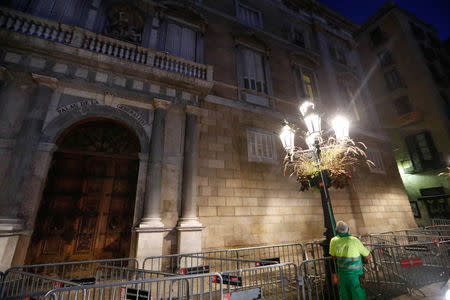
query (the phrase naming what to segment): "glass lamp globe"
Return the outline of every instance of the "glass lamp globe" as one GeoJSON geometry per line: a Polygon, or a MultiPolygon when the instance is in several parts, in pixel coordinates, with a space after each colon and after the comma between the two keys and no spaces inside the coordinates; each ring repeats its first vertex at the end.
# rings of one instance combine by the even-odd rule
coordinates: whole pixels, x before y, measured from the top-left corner
{"type": "Polygon", "coordinates": [[[349,122],[347,118],[340,116],[336,116],[332,121],[332,126],[335,132],[336,138],[339,141],[346,140],[349,136],[349,122]]]}
{"type": "Polygon", "coordinates": [[[313,112],[310,112],[312,113],[308,113],[304,118],[304,121],[307,127],[308,133],[310,135],[314,133],[320,133],[321,129],[321,117],[317,114],[313,112]]]}
{"type": "Polygon", "coordinates": [[[280,139],[284,148],[286,151],[290,151],[294,149],[294,140],[295,134],[293,130],[286,124],[282,129],[280,135],[280,139]]]}
{"type": "Polygon", "coordinates": [[[304,116],[311,110],[314,110],[315,108],[315,104],[309,101],[305,101],[300,105],[299,109],[303,117],[304,116]]]}

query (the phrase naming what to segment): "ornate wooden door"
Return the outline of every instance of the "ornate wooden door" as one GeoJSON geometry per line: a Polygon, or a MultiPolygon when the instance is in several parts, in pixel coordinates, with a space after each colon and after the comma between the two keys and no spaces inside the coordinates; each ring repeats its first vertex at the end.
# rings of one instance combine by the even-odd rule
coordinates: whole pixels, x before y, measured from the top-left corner
{"type": "Polygon", "coordinates": [[[120,155],[101,152],[91,152],[62,148],[63,151],[55,153],[45,189],[41,206],[39,210],[27,258],[27,263],[44,263],[60,261],[69,261],[108,258],[128,257],[129,253],[138,166],[136,158],[130,155],[120,155]]]}

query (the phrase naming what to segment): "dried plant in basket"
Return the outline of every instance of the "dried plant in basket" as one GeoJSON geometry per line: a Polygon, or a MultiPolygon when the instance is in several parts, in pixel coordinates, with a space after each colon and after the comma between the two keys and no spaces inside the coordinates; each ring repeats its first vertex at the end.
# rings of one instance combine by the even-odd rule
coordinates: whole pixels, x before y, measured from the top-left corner
{"type": "Polygon", "coordinates": [[[290,156],[286,156],[284,160],[284,173],[295,177],[300,184],[300,191],[306,191],[317,184],[314,184],[320,181],[320,169],[328,175],[329,180],[328,187],[342,188],[349,184],[349,180],[352,176],[352,173],[357,166],[365,165],[370,167],[375,165],[372,161],[368,160],[365,152],[367,148],[363,143],[348,139],[344,142],[338,141],[334,138],[330,138],[320,144],[320,167],[318,164],[314,151],[307,150],[297,147],[290,156]]]}

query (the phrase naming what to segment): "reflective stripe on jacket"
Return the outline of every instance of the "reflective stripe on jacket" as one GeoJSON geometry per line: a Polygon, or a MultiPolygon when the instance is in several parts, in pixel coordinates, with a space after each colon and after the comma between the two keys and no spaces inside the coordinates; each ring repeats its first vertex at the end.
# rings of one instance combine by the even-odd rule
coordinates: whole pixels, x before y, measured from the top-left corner
{"type": "Polygon", "coordinates": [[[337,260],[337,264],[339,273],[344,274],[363,274],[361,255],[368,256],[370,252],[367,250],[357,238],[347,234],[340,234],[332,239],[330,245],[330,255],[335,256],[337,260]]]}

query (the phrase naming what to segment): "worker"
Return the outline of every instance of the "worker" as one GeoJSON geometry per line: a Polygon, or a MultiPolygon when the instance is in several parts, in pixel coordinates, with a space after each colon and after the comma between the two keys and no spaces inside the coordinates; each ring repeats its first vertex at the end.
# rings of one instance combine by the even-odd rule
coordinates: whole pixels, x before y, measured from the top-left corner
{"type": "Polygon", "coordinates": [[[359,239],[349,234],[349,227],[344,221],[338,221],[336,225],[336,231],[337,235],[331,239],[329,252],[333,259],[337,260],[338,273],[340,292],[339,292],[341,300],[362,300],[366,299],[366,294],[365,289],[360,284],[364,282],[362,261],[361,256],[367,259],[371,259],[370,252],[361,242],[359,239]]]}

